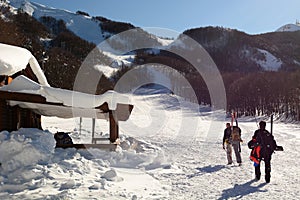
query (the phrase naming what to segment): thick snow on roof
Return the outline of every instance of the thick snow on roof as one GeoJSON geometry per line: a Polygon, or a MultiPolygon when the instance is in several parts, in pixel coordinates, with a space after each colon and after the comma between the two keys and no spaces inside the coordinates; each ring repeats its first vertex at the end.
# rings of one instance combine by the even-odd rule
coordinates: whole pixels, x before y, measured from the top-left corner
{"type": "Polygon", "coordinates": [[[70,118],[75,116],[79,116],[91,118],[107,118],[100,110],[95,108],[107,102],[110,110],[116,110],[118,103],[125,104],[129,104],[129,96],[120,94],[113,91],[108,91],[101,95],[93,95],[74,91],[51,87],[43,85],[38,84],[33,81],[22,75],[14,79],[11,83],[0,88],[0,90],[5,91],[24,93],[33,94],[37,94],[45,97],[47,102],[52,103],[59,103],[66,107],[53,105],[28,103],[24,102],[10,101],[10,106],[19,105],[24,108],[28,108],[32,109],[41,114],[47,116],[54,116],[66,118],[70,118]]]}
{"type": "Polygon", "coordinates": [[[29,60],[32,56],[32,54],[26,49],[8,45],[0,43],[0,66],[1,64],[0,70],[0,74],[3,75],[9,75],[9,76],[26,68],[26,67],[29,62],[29,60]]]}
{"type": "Polygon", "coordinates": [[[38,80],[40,84],[49,86],[48,82],[37,61],[33,55],[32,56],[31,52],[24,48],[19,47],[0,43],[0,75],[6,75],[10,76],[26,68],[26,67],[29,63],[32,70],[38,79],[38,80]]]}

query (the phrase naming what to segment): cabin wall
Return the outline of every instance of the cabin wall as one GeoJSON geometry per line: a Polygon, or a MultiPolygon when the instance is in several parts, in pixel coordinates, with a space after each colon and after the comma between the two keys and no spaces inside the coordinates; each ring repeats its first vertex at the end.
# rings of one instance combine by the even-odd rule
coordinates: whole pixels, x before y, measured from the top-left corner
{"type": "Polygon", "coordinates": [[[6,100],[0,99],[0,131],[8,130],[9,132],[17,130],[20,128],[37,128],[41,129],[41,116],[37,114],[36,114],[30,110],[18,107],[19,106],[14,106],[12,107],[7,104],[6,100]]]}

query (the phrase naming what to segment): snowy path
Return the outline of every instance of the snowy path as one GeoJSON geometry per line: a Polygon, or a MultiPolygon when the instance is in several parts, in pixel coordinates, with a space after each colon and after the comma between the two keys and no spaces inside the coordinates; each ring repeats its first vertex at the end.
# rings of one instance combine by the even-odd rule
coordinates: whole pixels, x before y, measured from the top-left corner
{"type": "MultiPolygon", "coordinates": [[[[300,126],[280,123],[274,123],[274,136],[277,141],[278,145],[284,145],[285,152],[277,152],[273,155],[272,164],[271,183],[267,184],[264,181],[264,177],[258,182],[254,182],[254,170],[253,163],[249,159],[250,151],[247,146],[247,142],[251,139],[253,133],[257,128],[255,121],[247,118],[238,120],[242,131],[244,143],[242,145],[242,154],[243,165],[240,167],[236,166],[226,166],[227,161],[225,152],[222,148],[222,139],[223,127],[226,121],[221,117],[217,119],[203,113],[197,118],[201,120],[198,125],[198,129],[199,133],[194,134],[195,138],[192,142],[182,135],[171,139],[172,132],[176,132],[174,126],[167,126],[167,128],[161,130],[162,133],[158,135],[148,135],[141,138],[145,140],[162,147],[167,160],[171,164],[169,169],[157,169],[147,172],[164,184],[171,186],[169,199],[240,199],[299,199],[300,181],[298,177],[300,176],[300,171],[298,167],[300,156],[299,146],[300,126]],[[209,131],[219,131],[218,137],[214,139],[207,137],[207,129],[206,125],[212,120],[218,120],[219,123],[213,122],[219,125],[215,130],[208,130],[209,131]]],[[[169,111],[167,120],[173,121],[171,125],[180,120],[183,121],[180,115],[183,110],[170,110],[167,105],[171,102],[166,100],[165,109],[169,111]]],[[[188,117],[190,121],[194,117],[186,113],[182,117],[188,117]]],[[[184,133],[190,132],[191,128],[185,126],[184,133]]],[[[261,167],[262,175],[264,175],[264,162],[261,167]]],[[[150,102],[155,105],[155,100],[150,102]]]]}
{"type": "MultiPolygon", "coordinates": [[[[149,173],[165,184],[171,184],[170,199],[252,199],[299,199],[300,195],[300,178],[299,180],[300,171],[298,167],[300,156],[300,152],[298,148],[300,141],[296,136],[300,134],[299,130],[299,126],[286,124],[275,124],[275,131],[274,135],[278,145],[284,145],[285,152],[277,152],[273,155],[272,164],[271,183],[267,184],[264,181],[264,177],[258,182],[254,181],[254,170],[253,163],[249,159],[249,155],[250,151],[245,143],[250,140],[254,130],[257,128],[255,122],[244,122],[240,121],[239,125],[243,132],[243,138],[245,142],[242,146],[242,154],[243,165],[239,167],[237,164],[230,166],[225,165],[227,161],[225,152],[222,148],[222,133],[219,140],[214,142],[207,142],[197,141],[190,143],[186,143],[182,141],[165,142],[164,147],[165,155],[169,155],[170,162],[172,163],[171,169],[158,169],[149,173]]],[[[264,175],[264,162],[261,167],[262,175],[264,175]]],[[[154,141],[155,137],[150,140],[154,141]]]]}

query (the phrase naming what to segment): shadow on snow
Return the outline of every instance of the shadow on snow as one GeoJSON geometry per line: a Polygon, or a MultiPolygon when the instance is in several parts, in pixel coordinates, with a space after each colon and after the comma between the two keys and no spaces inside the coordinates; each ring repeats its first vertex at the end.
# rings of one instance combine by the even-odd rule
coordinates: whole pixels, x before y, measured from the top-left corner
{"type": "MultiPolygon", "coordinates": [[[[255,182],[257,182],[255,180],[251,180],[243,184],[235,184],[233,188],[231,188],[223,190],[222,195],[218,200],[228,199],[232,198],[239,199],[252,193],[261,192],[267,192],[267,190],[260,189],[268,183],[262,183],[256,186],[250,185],[255,182]]],[[[221,170],[227,167],[223,165],[217,165],[213,166],[209,165],[201,168],[196,168],[197,172],[193,174],[188,175],[187,178],[194,178],[194,177],[203,175],[207,173],[213,173],[221,170]]]]}
{"type": "Polygon", "coordinates": [[[248,195],[252,193],[261,192],[266,192],[268,191],[259,189],[266,185],[266,183],[262,183],[256,186],[251,186],[252,183],[256,182],[254,179],[243,184],[235,184],[233,188],[231,188],[227,189],[222,192],[222,196],[217,200],[220,200],[232,198],[240,199],[243,197],[248,195]]]}
{"type": "Polygon", "coordinates": [[[218,171],[226,167],[223,165],[217,165],[213,166],[209,165],[210,166],[206,166],[201,168],[197,168],[195,169],[199,171],[193,174],[188,175],[188,178],[192,178],[198,176],[200,176],[207,173],[213,173],[218,171]]]}

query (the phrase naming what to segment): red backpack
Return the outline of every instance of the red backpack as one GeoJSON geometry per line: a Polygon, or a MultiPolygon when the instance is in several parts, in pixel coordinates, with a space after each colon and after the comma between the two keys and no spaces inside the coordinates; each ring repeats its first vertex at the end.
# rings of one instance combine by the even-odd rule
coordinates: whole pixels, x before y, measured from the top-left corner
{"type": "Polygon", "coordinates": [[[259,145],[252,145],[256,143],[256,139],[252,139],[248,144],[249,148],[251,147],[252,150],[250,154],[250,160],[251,160],[257,164],[260,164],[261,156],[261,146],[259,145]]]}

